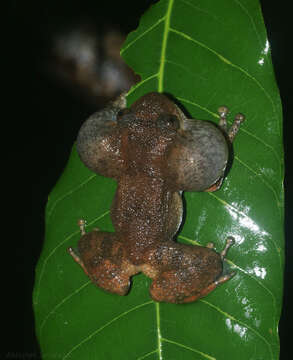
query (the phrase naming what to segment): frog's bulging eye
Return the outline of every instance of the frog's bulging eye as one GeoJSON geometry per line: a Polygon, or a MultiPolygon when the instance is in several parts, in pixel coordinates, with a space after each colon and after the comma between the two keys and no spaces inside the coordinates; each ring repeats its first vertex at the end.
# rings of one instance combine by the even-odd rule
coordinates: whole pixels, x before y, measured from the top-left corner
{"type": "Polygon", "coordinates": [[[123,117],[129,113],[131,111],[127,108],[123,109],[121,109],[117,114],[117,121],[121,121],[121,118],[123,121],[123,117]]]}
{"type": "Polygon", "coordinates": [[[176,116],[167,114],[162,114],[158,117],[157,121],[157,125],[159,128],[172,129],[176,130],[179,129],[180,126],[179,121],[176,116]]]}
{"type": "Polygon", "coordinates": [[[128,110],[130,109],[126,109],[121,111],[117,114],[117,123],[121,126],[127,126],[130,124],[135,122],[135,118],[134,114],[130,111],[128,110]]]}

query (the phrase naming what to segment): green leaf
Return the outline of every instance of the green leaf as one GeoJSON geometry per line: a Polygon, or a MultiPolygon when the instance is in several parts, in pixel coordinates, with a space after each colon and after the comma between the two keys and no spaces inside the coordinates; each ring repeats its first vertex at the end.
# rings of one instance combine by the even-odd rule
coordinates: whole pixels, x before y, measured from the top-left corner
{"type": "Polygon", "coordinates": [[[236,276],[199,301],[187,305],[161,304],[152,301],[148,295],[149,279],[142,275],[135,276],[130,294],[124,297],[107,293],[91,284],[81,269],[66,252],[67,247],[76,245],[80,236],[76,220],[83,217],[88,223],[87,232],[96,226],[107,231],[113,231],[109,212],[116,185],[114,181],[91,173],[80,161],[74,147],[66,169],[50,196],[46,211],[46,241],[37,267],[34,300],[37,332],[44,358],[81,359],[216,359],[261,360],[278,359],[279,343],[277,328],[280,315],[284,258],[283,225],[283,162],[281,106],[272,68],[269,46],[258,0],[161,0],[144,14],[137,30],[129,35],[121,52],[124,59],[141,77],[141,82],[132,88],[128,97],[129,104],[149,91],[169,92],[195,118],[219,121],[215,110],[224,103],[231,111],[230,123],[235,112],[243,112],[247,119],[235,140],[233,165],[220,191],[213,193],[185,193],[186,205],[186,220],[178,238],[181,242],[205,244],[213,240],[218,250],[223,248],[227,236],[234,236],[236,243],[228,254],[228,263],[237,270],[236,276]]]}

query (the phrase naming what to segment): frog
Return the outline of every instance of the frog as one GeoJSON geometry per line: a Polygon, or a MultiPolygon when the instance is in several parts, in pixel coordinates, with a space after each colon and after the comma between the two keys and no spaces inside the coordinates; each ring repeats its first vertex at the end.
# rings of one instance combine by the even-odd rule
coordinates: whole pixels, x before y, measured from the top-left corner
{"type": "Polygon", "coordinates": [[[207,295],[221,284],[225,283],[235,275],[235,271],[224,269],[224,263],[228,250],[235,242],[232,236],[227,237],[225,246],[221,252],[216,252],[214,242],[209,242],[204,246],[176,242],[176,236],[182,224],[183,218],[183,206],[182,195],[184,191],[211,192],[220,189],[225,178],[230,157],[232,144],[245,118],[244,114],[238,113],[229,129],[227,124],[228,108],[221,105],[218,110],[220,120],[218,125],[213,122],[188,118],[177,102],[165,94],[157,92],[150,92],[139,98],[127,109],[126,104],[126,94],[122,93],[118,98],[103,109],[90,116],[81,127],[77,137],[76,146],[81,161],[92,171],[102,176],[114,178],[118,183],[110,211],[114,232],[106,232],[96,228],[89,232],[85,230],[86,222],[83,218],[78,221],[81,234],[77,249],[68,248],[69,253],[95,285],[108,292],[120,295],[128,295],[131,285],[131,278],[138,273],[143,273],[152,280],[148,291],[153,301],[179,304],[193,302],[207,295]]]}

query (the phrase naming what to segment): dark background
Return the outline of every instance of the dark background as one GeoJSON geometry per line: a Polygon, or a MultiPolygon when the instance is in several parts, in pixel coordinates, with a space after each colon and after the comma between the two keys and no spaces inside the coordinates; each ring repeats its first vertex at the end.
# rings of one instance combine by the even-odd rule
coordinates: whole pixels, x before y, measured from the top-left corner
{"type": "MultiPolygon", "coordinates": [[[[4,33],[9,50],[2,53],[9,63],[2,68],[4,75],[9,77],[8,93],[10,100],[2,106],[8,110],[5,120],[9,130],[2,130],[2,141],[9,139],[8,154],[12,157],[3,156],[1,169],[6,169],[6,160],[13,176],[6,176],[11,184],[16,180],[23,184],[20,188],[20,194],[16,196],[4,210],[9,214],[10,234],[8,243],[11,247],[10,251],[3,252],[5,266],[3,278],[8,278],[9,291],[1,296],[7,303],[2,309],[3,317],[10,317],[4,330],[7,336],[2,358],[26,358],[39,359],[39,351],[34,332],[34,320],[31,305],[31,296],[34,280],[34,269],[42,247],[44,228],[44,209],[48,195],[62,172],[69,156],[70,150],[82,121],[96,109],[75,96],[46,72],[44,68],[48,45],[48,40],[56,27],[65,22],[71,22],[83,16],[94,20],[101,31],[111,24],[126,34],[137,27],[139,18],[151,2],[146,0],[132,1],[107,1],[103,0],[87,1],[50,0],[41,2],[34,1],[28,2],[15,1],[11,3],[10,11],[1,15],[7,23],[4,33]],[[16,228],[15,218],[24,215],[23,232],[16,228]],[[17,114],[17,121],[15,124],[12,114],[17,114]],[[12,211],[9,210],[13,201],[12,211]],[[9,134],[13,134],[12,141],[9,134]]],[[[274,66],[283,104],[284,126],[284,137],[287,169],[285,182],[286,194],[286,240],[287,254],[286,261],[284,302],[280,327],[281,349],[281,360],[289,359],[293,316],[290,306],[292,302],[292,282],[291,278],[293,269],[290,259],[293,253],[291,238],[293,218],[292,206],[293,202],[292,187],[293,180],[292,167],[289,160],[292,153],[292,143],[290,137],[292,110],[289,105],[293,98],[291,60],[291,48],[290,29],[291,21],[289,1],[265,1],[261,1],[271,47],[274,66]]]]}

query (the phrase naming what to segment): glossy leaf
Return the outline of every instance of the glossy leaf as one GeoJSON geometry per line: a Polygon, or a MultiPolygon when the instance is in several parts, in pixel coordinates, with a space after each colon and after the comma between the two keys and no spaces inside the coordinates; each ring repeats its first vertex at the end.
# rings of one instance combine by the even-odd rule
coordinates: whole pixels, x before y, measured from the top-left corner
{"type": "Polygon", "coordinates": [[[231,119],[239,110],[248,117],[234,143],[234,159],[232,167],[220,191],[213,193],[185,193],[186,205],[186,220],[177,240],[183,242],[205,244],[213,240],[218,250],[223,248],[227,236],[234,236],[236,243],[229,252],[228,263],[237,270],[236,276],[199,301],[185,305],[159,304],[152,301],[148,295],[149,279],[142,275],[134,276],[131,292],[125,297],[106,293],[94,286],[66,252],[68,246],[76,246],[80,235],[76,223],[78,218],[85,218],[88,223],[87,231],[97,226],[104,230],[113,231],[109,211],[116,186],[114,181],[91,173],[80,161],[74,147],[66,169],[49,198],[46,214],[46,241],[38,264],[34,297],[37,331],[44,358],[81,359],[216,359],[261,360],[278,359],[279,343],[277,329],[281,307],[283,259],[283,168],[281,107],[272,67],[269,47],[259,4],[257,0],[162,0],[149,9],[142,18],[138,29],[129,35],[121,52],[124,59],[141,76],[142,81],[130,90],[128,98],[129,103],[151,90],[170,93],[192,117],[218,122],[216,110],[223,103],[231,109],[231,119]]]}

